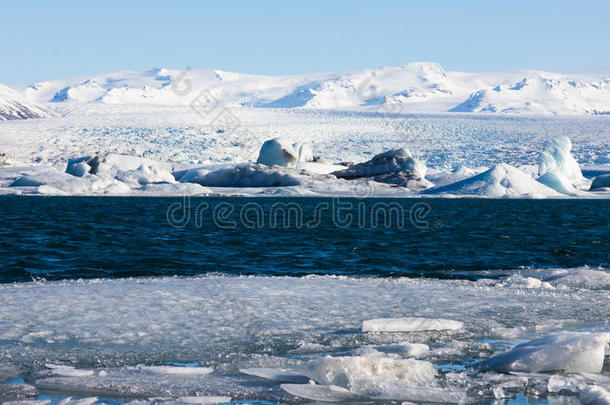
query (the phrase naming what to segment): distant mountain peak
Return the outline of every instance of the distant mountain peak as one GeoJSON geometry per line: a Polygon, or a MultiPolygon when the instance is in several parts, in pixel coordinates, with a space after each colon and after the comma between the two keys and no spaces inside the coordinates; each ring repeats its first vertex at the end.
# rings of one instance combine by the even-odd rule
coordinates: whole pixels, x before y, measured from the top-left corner
{"type": "Polygon", "coordinates": [[[81,78],[37,83],[24,89],[25,97],[34,102],[84,102],[188,105],[201,92],[213,93],[223,105],[268,108],[356,109],[404,113],[431,112],[456,112],[530,114],[600,114],[610,110],[610,78],[597,76],[569,75],[529,70],[501,73],[467,73],[447,71],[438,63],[422,61],[345,73],[328,73],[288,76],[261,76],[208,69],[204,70],[155,68],[145,72],[117,72],[81,78]],[[171,83],[180,81],[179,92],[171,83]],[[392,109],[384,109],[383,105],[392,105],[392,109]]]}

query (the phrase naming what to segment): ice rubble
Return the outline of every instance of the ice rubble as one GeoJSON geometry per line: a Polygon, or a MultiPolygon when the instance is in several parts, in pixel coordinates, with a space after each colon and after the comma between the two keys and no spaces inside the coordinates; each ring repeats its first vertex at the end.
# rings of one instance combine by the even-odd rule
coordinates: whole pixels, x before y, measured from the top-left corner
{"type": "Polygon", "coordinates": [[[482,196],[495,198],[516,197],[530,197],[534,198],[557,197],[562,195],[549,187],[538,182],[517,168],[506,164],[499,164],[482,173],[455,183],[440,187],[432,188],[423,192],[433,194],[466,195],[482,196]]]}
{"type": "Polygon", "coordinates": [[[498,372],[555,372],[578,373],[600,373],[603,367],[606,347],[610,342],[610,333],[572,332],[560,332],[542,337],[516,346],[511,350],[494,356],[475,365],[482,370],[492,370],[498,372]]]}
{"type": "Polygon", "coordinates": [[[234,277],[210,275],[190,278],[171,277],[111,280],[80,280],[0,285],[3,304],[0,308],[0,323],[12,326],[0,329],[1,349],[15,369],[3,372],[7,380],[22,377],[21,364],[62,365],[60,371],[36,369],[30,378],[35,389],[103,396],[178,397],[203,394],[249,398],[269,398],[281,403],[300,403],[279,388],[301,397],[313,399],[332,398],[347,402],[359,399],[456,402],[481,390],[487,398],[493,398],[492,390],[501,387],[508,395],[525,392],[526,387],[541,387],[541,395],[570,388],[575,396],[583,383],[607,386],[607,374],[563,375],[561,369],[598,371],[587,365],[603,360],[603,345],[595,349],[597,334],[578,332],[579,339],[524,344],[537,349],[530,352],[522,349],[499,361],[487,356],[542,328],[557,328],[560,319],[574,328],[589,327],[604,320],[608,310],[607,291],[525,289],[521,291],[462,280],[392,279],[308,276],[303,278],[285,277],[234,277]],[[398,309],[415,316],[438,320],[450,316],[465,324],[458,332],[427,330],[393,333],[360,333],[361,321],[390,315],[398,309]],[[560,367],[546,374],[501,374],[469,368],[472,360],[493,361],[497,367],[516,358],[529,369],[560,367]],[[212,373],[185,374],[188,367],[169,366],[175,362],[197,362],[212,373]],[[309,341],[312,352],[295,356],[291,348],[309,341]],[[513,331],[500,341],[493,331],[499,328],[513,331]],[[256,327],[244,327],[245,318],[254,317],[256,327]],[[528,308],[525,318],[520,308],[528,308]]]}

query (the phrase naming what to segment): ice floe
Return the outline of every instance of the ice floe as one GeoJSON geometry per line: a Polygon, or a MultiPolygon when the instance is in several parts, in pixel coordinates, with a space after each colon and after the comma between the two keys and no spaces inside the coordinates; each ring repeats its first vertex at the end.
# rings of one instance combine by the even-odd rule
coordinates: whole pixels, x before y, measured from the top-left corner
{"type": "Polygon", "coordinates": [[[477,367],[482,370],[492,370],[498,372],[511,372],[515,371],[532,372],[544,372],[561,371],[569,373],[600,373],[603,366],[606,346],[610,343],[610,333],[572,332],[562,332],[544,336],[540,338],[518,345],[506,352],[494,356],[478,364],[477,367]]]}
{"type": "Polygon", "coordinates": [[[420,331],[424,331],[429,330],[433,331],[448,330],[459,330],[464,326],[462,322],[446,319],[433,319],[413,317],[407,317],[403,318],[385,318],[366,320],[362,322],[362,332],[397,332],[420,331]]]}
{"type": "MultiPolygon", "coordinates": [[[[25,378],[30,388],[0,383],[0,398],[10,400],[36,398],[38,392],[54,391],[60,395],[108,398],[136,397],[152,401],[182,402],[179,398],[218,396],[241,400],[261,398],[280,403],[301,403],[299,398],[353,402],[359,400],[430,402],[492,401],[496,395],[576,396],[588,386],[610,387],[604,360],[608,334],[599,332],[561,332],[521,345],[517,344],[541,333],[596,326],[603,331],[609,330],[603,322],[608,312],[608,293],[592,281],[592,289],[501,288],[506,279],[477,282],[461,280],[352,278],[332,276],[270,277],[208,275],[197,277],[171,277],[107,280],[46,281],[0,285],[0,342],[6,361],[0,368],[2,382],[25,378]],[[362,321],[407,314],[427,322],[451,319],[464,324],[457,330],[418,327],[414,330],[371,333],[361,331],[362,321]],[[476,362],[489,365],[488,370],[471,366],[476,362]]],[[[519,270],[523,277],[534,277],[559,287],[563,276],[588,270],[605,274],[602,269],[519,270]]]]}

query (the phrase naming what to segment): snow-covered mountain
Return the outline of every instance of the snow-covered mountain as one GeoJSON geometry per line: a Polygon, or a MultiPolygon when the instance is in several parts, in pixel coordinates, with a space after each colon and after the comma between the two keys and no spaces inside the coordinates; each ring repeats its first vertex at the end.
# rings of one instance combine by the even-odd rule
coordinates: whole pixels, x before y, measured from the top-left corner
{"type": "Polygon", "coordinates": [[[0,85],[0,121],[31,118],[40,118],[48,116],[51,114],[47,109],[25,99],[22,95],[11,89],[1,84],[0,85]]]}
{"type": "Polygon", "coordinates": [[[327,73],[292,76],[264,76],[234,73],[215,70],[185,70],[155,69],[143,73],[121,72],[37,83],[23,89],[25,97],[32,102],[95,102],[111,104],[152,104],[185,105],[200,102],[202,96],[208,103],[266,108],[355,109],[398,113],[421,112],[469,112],[559,114],[610,114],[610,76],[569,75],[535,71],[519,71],[503,73],[467,73],[446,71],[437,63],[417,62],[404,65],[346,73],[327,73]]]}

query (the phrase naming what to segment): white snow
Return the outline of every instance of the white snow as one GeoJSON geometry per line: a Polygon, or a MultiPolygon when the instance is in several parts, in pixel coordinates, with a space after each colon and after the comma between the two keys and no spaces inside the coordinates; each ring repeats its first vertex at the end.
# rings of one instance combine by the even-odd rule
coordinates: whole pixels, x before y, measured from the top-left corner
{"type": "Polygon", "coordinates": [[[0,121],[25,119],[30,118],[42,118],[52,116],[52,112],[44,107],[26,100],[23,96],[16,91],[4,85],[0,84],[0,121]]]}
{"type": "Polygon", "coordinates": [[[368,110],[385,113],[408,112],[462,112],[528,114],[603,114],[610,111],[610,80],[607,75],[571,75],[527,70],[496,73],[469,73],[446,71],[438,64],[429,62],[415,62],[409,64],[350,72],[311,74],[295,76],[260,76],[213,70],[194,70],[156,69],[145,72],[117,72],[36,83],[23,88],[24,95],[31,101],[42,103],[69,104],[95,103],[122,104],[188,105],[203,95],[208,104],[265,108],[350,109],[368,110]]]}
{"type": "Polygon", "coordinates": [[[433,319],[413,317],[407,317],[403,318],[385,318],[365,320],[362,324],[362,332],[398,332],[417,331],[434,330],[438,331],[443,330],[457,330],[463,328],[463,323],[458,321],[446,319],[433,319]]]}
{"type": "Polygon", "coordinates": [[[544,336],[540,338],[521,344],[506,352],[494,356],[478,365],[480,369],[501,372],[521,371],[526,372],[542,372],[561,371],[569,373],[600,373],[603,366],[606,346],[610,343],[610,333],[572,332],[562,332],[544,336]]]}

